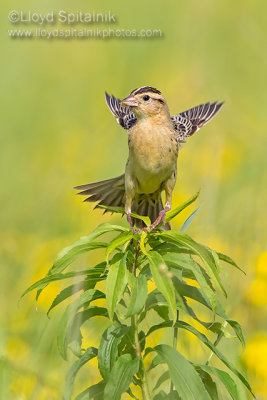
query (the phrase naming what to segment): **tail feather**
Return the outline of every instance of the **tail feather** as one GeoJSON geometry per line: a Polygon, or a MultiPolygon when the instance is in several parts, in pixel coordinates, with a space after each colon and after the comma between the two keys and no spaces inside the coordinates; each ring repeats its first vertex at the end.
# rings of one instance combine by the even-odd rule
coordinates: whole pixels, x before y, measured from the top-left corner
{"type": "Polygon", "coordinates": [[[117,177],[111,179],[84,185],[77,186],[74,188],[81,191],[77,194],[88,196],[84,201],[87,202],[98,202],[97,207],[100,205],[113,206],[123,206],[125,194],[125,176],[124,174],[117,177]]]}
{"type": "MultiPolygon", "coordinates": [[[[102,205],[113,207],[124,207],[125,203],[125,176],[124,174],[111,179],[78,186],[74,188],[81,191],[77,194],[88,196],[84,201],[87,202],[97,202],[95,208],[99,208],[102,205]]],[[[141,194],[137,195],[132,205],[132,211],[142,216],[148,216],[153,223],[158,216],[163,207],[160,190],[152,194],[141,194]]],[[[133,221],[137,228],[142,228],[146,226],[143,221],[139,219],[135,219],[133,221]]],[[[170,225],[168,222],[162,229],[168,230],[170,229],[170,225]]],[[[104,213],[109,212],[106,209],[104,213]]]]}
{"type": "MultiPolygon", "coordinates": [[[[158,216],[160,211],[164,209],[163,204],[161,199],[161,195],[160,190],[156,192],[148,195],[144,194],[139,195],[139,198],[134,201],[132,207],[132,211],[141,216],[148,216],[153,224],[154,220],[155,221],[158,216]]],[[[135,218],[134,217],[134,221],[133,221],[137,228],[142,228],[146,226],[142,220],[135,218]]],[[[166,223],[162,228],[165,230],[170,230],[171,228],[169,223],[166,223]]]]}

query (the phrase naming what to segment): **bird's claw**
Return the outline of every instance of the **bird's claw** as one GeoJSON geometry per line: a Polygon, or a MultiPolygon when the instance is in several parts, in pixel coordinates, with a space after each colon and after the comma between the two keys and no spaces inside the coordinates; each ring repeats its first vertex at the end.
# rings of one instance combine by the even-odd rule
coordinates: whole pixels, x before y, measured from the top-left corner
{"type": "Polygon", "coordinates": [[[150,225],[149,230],[151,230],[157,227],[162,220],[163,224],[164,226],[166,222],[165,220],[166,212],[165,210],[161,210],[159,213],[159,214],[155,221],[150,225]]]}
{"type": "Polygon", "coordinates": [[[134,235],[135,234],[136,234],[144,232],[148,232],[156,228],[159,224],[160,224],[161,220],[164,226],[166,223],[165,218],[166,214],[166,210],[165,209],[160,211],[158,216],[154,222],[148,227],[141,228],[137,230],[135,230],[133,225],[131,215],[129,214],[127,214],[127,219],[129,223],[131,229],[134,235]]]}
{"type": "Polygon", "coordinates": [[[149,227],[148,229],[148,227],[143,227],[145,228],[140,228],[136,233],[148,232],[149,227]]]}

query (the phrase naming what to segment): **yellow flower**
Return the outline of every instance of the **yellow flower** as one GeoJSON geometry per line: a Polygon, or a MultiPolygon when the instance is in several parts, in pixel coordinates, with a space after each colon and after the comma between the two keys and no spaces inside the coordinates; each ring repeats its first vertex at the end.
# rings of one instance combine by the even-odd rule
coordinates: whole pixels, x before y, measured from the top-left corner
{"type": "Polygon", "coordinates": [[[267,357],[267,334],[262,332],[263,333],[259,333],[255,336],[247,343],[246,350],[243,355],[243,361],[245,365],[250,376],[250,381],[253,388],[257,395],[262,399],[266,399],[267,393],[267,367],[266,363],[267,357]]]}
{"type": "Polygon", "coordinates": [[[256,271],[256,277],[255,279],[249,287],[246,292],[246,297],[253,305],[258,306],[266,306],[267,304],[267,252],[263,252],[259,257],[257,261],[255,269],[256,271]]]}
{"type": "Polygon", "coordinates": [[[263,253],[262,253],[259,257],[256,264],[256,272],[257,276],[259,276],[266,279],[267,281],[267,251],[263,253]]]}

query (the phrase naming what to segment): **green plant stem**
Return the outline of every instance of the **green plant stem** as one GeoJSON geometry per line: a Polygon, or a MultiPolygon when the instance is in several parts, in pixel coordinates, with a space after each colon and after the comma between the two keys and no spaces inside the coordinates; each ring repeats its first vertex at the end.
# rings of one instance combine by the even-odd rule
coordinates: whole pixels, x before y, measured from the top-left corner
{"type": "Polygon", "coordinates": [[[148,385],[147,381],[147,377],[145,369],[144,370],[144,374],[142,386],[142,390],[143,400],[152,400],[152,398],[150,394],[148,385]]]}
{"type": "MultiPolygon", "coordinates": [[[[178,327],[176,327],[174,328],[173,341],[173,347],[176,351],[177,346],[178,334],[178,327]]],[[[177,315],[175,323],[176,322],[179,320],[179,312],[177,309],[177,315]]]]}
{"type": "MultiPolygon", "coordinates": [[[[222,333],[218,334],[217,338],[213,344],[216,347],[219,343],[223,337],[225,335],[221,332],[222,333]]],[[[205,365],[209,365],[210,362],[214,354],[213,350],[210,354],[210,355],[205,365]]],[[[227,321],[226,320],[223,324],[224,329],[227,325],[227,321]]]]}
{"type": "MultiPolygon", "coordinates": [[[[136,353],[136,356],[139,357],[141,362],[143,363],[142,353],[140,344],[139,340],[138,331],[137,317],[138,316],[134,315],[131,318],[131,326],[133,327],[134,333],[134,337],[136,353]]],[[[143,368],[143,372],[142,387],[141,386],[142,392],[143,400],[152,400],[152,398],[150,394],[148,385],[147,380],[147,375],[145,369],[146,368],[143,368]]],[[[132,273],[135,277],[136,275],[136,271],[138,259],[138,257],[140,249],[139,242],[136,247],[135,256],[135,258],[132,269],[132,273]]]]}
{"type": "MultiPolygon", "coordinates": [[[[177,349],[178,333],[178,327],[174,327],[173,334],[173,349],[175,350],[177,349]]],[[[176,323],[179,319],[179,311],[177,310],[176,323]]],[[[171,381],[170,392],[174,391],[173,390],[173,384],[171,381]]]]}
{"type": "Polygon", "coordinates": [[[131,317],[131,324],[134,330],[134,337],[136,352],[137,357],[143,358],[142,357],[141,347],[140,344],[138,334],[138,328],[136,320],[136,316],[135,315],[131,317]]]}

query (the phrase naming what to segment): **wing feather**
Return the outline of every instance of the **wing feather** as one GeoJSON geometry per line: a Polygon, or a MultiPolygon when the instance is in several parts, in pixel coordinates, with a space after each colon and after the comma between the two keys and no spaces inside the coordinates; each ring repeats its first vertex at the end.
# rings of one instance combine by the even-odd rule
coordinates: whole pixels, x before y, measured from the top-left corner
{"type": "Polygon", "coordinates": [[[216,102],[212,103],[207,103],[199,105],[181,113],[171,117],[174,123],[174,127],[178,135],[178,139],[182,141],[186,138],[189,137],[212,119],[219,111],[224,103],[219,103],[216,102]]]}
{"type": "Polygon", "coordinates": [[[130,109],[129,107],[123,107],[120,105],[121,101],[113,96],[105,92],[105,97],[106,103],[111,112],[117,120],[118,124],[122,126],[123,128],[127,130],[131,128],[137,121],[137,120],[134,114],[130,109]]]}

